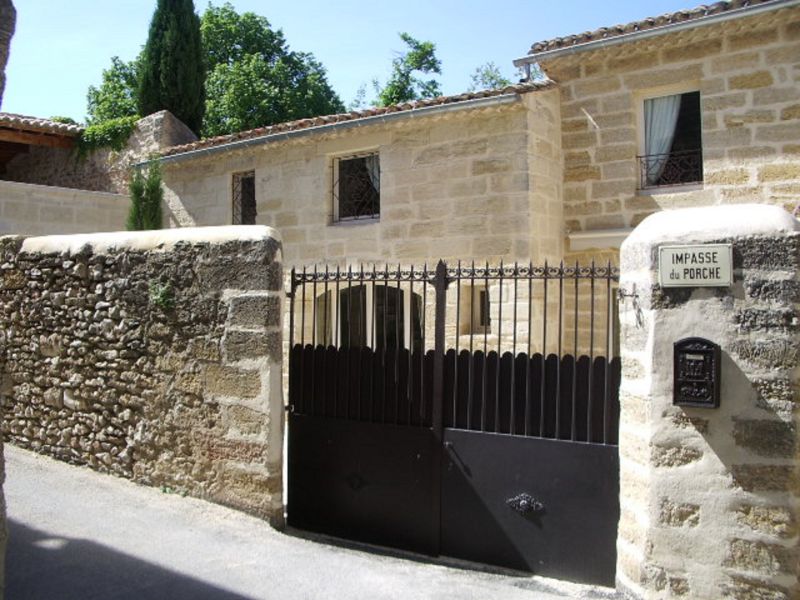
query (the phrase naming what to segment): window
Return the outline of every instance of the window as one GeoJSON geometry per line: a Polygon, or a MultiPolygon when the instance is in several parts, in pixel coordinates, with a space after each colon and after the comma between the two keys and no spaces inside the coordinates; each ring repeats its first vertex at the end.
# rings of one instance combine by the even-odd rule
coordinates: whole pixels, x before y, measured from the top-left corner
{"type": "Polygon", "coordinates": [[[315,330],[314,336],[317,344],[345,347],[371,347],[376,349],[407,348],[410,340],[414,349],[420,348],[422,336],[422,300],[419,294],[388,285],[353,285],[340,290],[337,295],[332,289],[318,295],[315,300],[314,314],[315,330]]]}
{"type": "Polygon", "coordinates": [[[490,333],[491,329],[489,291],[484,284],[463,285],[460,297],[459,318],[459,335],[482,333],[490,333]]]}
{"type": "Polygon", "coordinates": [[[255,176],[253,171],[238,173],[233,174],[232,215],[232,224],[256,224],[256,219],[255,176]]]}
{"type": "Polygon", "coordinates": [[[377,153],[350,157],[343,157],[335,159],[333,167],[333,221],[343,221],[363,219],[378,219],[380,212],[380,168],[379,157],[377,153]]]}
{"type": "Polygon", "coordinates": [[[703,178],[702,165],[700,94],[696,91],[645,99],[643,109],[643,119],[644,141],[643,155],[639,157],[640,169],[640,185],[641,189],[663,186],[669,186],[701,182],[703,178]]]}

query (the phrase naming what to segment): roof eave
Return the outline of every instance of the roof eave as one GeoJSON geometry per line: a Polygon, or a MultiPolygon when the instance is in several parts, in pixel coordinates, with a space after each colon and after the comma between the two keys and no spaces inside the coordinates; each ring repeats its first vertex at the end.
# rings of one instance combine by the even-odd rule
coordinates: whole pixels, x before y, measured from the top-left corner
{"type": "Polygon", "coordinates": [[[624,43],[632,42],[679,31],[735,19],[794,6],[800,5],[800,0],[786,0],[777,2],[755,6],[743,7],[678,23],[674,23],[618,35],[611,37],[529,54],[514,60],[513,64],[518,68],[545,60],[592,50],[596,50],[624,43]]]}
{"type": "Polygon", "coordinates": [[[162,164],[169,164],[213,154],[299,138],[312,135],[335,132],[377,124],[382,124],[407,119],[419,118],[463,110],[498,106],[512,104],[520,101],[522,95],[519,91],[490,97],[473,99],[454,103],[429,106],[371,116],[299,129],[291,131],[268,134],[252,138],[234,141],[165,156],[159,159],[162,164]]]}

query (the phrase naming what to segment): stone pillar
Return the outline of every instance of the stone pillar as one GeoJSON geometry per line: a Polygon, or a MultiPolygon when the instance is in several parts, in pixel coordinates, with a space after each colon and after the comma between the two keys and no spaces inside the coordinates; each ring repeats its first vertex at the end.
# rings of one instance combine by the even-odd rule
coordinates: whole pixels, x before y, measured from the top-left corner
{"type": "Polygon", "coordinates": [[[617,586],[635,598],[718,598],[787,599],[800,597],[798,578],[798,455],[797,414],[800,342],[799,302],[800,226],[797,220],[781,209],[760,204],[665,211],[645,219],[622,246],[620,311],[623,369],[620,434],[621,515],[618,538],[617,586]],[[673,406],[673,342],[691,336],[705,337],[721,346],[721,396],[719,409],[673,406]],[[712,242],[733,244],[733,283],[731,287],[663,288],[658,284],[658,247],[671,244],[699,244],[712,242]]]}

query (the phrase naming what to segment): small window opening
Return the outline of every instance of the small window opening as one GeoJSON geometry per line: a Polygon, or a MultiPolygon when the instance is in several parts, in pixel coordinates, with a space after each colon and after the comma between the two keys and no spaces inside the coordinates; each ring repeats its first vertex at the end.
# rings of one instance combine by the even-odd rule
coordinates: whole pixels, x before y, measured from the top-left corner
{"type": "Polygon", "coordinates": [[[236,173],[233,176],[232,224],[255,224],[257,213],[256,209],[255,186],[255,176],[253,171],[236,173]]]}

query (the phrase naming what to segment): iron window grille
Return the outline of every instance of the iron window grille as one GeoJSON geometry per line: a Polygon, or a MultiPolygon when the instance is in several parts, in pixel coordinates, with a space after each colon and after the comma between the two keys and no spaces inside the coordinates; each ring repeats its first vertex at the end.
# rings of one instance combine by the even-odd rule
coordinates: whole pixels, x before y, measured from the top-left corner
{"type": "Polygon", "coordinates": [[[257,214],[255,192],[255,176],[254,171],[250,171],[233,174],[232,183],[232,222],[234,225],[239,224],[255,224],[257,214]]]}
{"type": "Polygon", "coordinates": [[[379,155],[375,153],[336,158],[333,167],[333,222],[367,219],[378,219],[380,214],[380,168],[379,155]]]}

